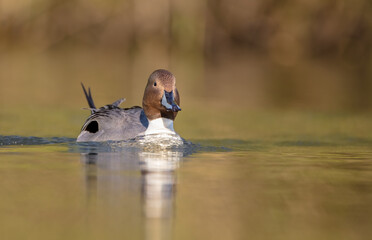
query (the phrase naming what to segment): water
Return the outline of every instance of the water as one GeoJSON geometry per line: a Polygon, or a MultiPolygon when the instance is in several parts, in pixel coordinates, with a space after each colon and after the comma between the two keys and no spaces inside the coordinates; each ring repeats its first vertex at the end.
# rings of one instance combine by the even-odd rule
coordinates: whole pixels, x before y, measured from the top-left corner
{"type": "Polygon", "coordinates": [[[368,239],[372,233],[370,226],[372,222],[372,162],[371,139],[351,137],[331,137],[327,139],[307,138],[299,137],[296,141],[278,137],[271,139],[212,139],[194,140],[182,147],[162,149],[141,148],[132,143],[76,144],[73,138],[55,138],[2,136],[0,152],[0,233],[3,239],[368,239]]]}
{"type": "MultiPolygon", "coordinates": [[[[176,9],[177,15],[161,14],[156,10],[147,16],[156,24],[173,26],[160,35],[153,28],[124,32],[130,24],[144,18],[127,14],[123,34],[115,34],[119,21],[117,13],[139,9],[145,2],[116,7],[102,14],[98,12],[105,8],[82,5],[83,11],[76,10],[73,1],[51,7],[49,1],[32,6],[27,4],[16,4],[1,9],[6,27],[0,49],[0,239],[203,239],[331,239],[370,239],[372,219],[371,158],[372,132],[368,76],[368,59],[341,47],[343,54],[331,51],[329,56],[306,54],[307,50],[292,42],[290,27],[281,28],[286,32],[272,35],[265,51],[250,49],[266,45],[236,44],[242,39],[219,36],[208,25],[221,22],[206,21],[209,37],[202,30],[205,21],[192,21],[191,28],[187,27],[187,18],[195,19],[193,7],[173,2],[171,8],[160,6],[165,11],[176,9]],[[159,68],[168,68],[176,75],[182,110],[178,115],[175,124],[176,131],[191,143],[184,148],[155,149],[130,143],[76,144],[75,139],[89,112],[86,101],[80,85],[82,81],[91,90],[98,107],[124,97],[123,108],[141,104],[143,91],[150,73],[159,68]],[[229,41],[215,53],[202,50],[210,41],[229,41]],[[89,28],[88,18],[97,22],[89,28]],[[66,15],[75,24],[66,24],[66,15]],[[46,4],[47,12],[39,8],[46,4]]],[[[274,19],[264,11],[270,26],[285,12],[272,11],[274,19]]],[[[295,29],[314,29],[293,25],[295,29]]],[[[203,13],[206,5],[198,5],[203,13]]]]}

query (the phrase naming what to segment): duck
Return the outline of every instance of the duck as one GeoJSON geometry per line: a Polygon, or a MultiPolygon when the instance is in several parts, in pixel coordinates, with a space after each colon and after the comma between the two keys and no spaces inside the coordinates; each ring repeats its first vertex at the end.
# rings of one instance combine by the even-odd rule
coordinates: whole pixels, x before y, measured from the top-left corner
{"type": "Polygon", "coordinates": [[[176,86],[176,78],[170,71],[163,69],[157,69],[149,77],[144,92],[142,103],[142,107],[138,106],[134,106],[129,108],[122,108],[118,107],[126,100],[123,98],[102,107],[96,109],[90,89],[88,87],[88,92],[82,82],[82,89],[88,103],[91,114],[87,119],[81,129],[81,131],[77,138],[76,142],[91,142],[118,141],[134,139],[138,136],[145,136],[161,134],[179,135],[174,131],[174,121],[179,111],[181,111],[180,104],[180,96],[176,86]]]}

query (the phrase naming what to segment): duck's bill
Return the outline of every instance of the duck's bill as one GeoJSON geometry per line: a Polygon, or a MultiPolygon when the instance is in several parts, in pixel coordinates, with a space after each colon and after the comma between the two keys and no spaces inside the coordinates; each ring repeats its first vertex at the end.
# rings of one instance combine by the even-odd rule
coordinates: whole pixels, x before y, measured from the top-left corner
{"type": "Polygon", "coordinates": [[[171,92],[164,91],[164,92],[161,103],[168,111],[171,111],[176,112],[181,111],[181,109],[177,104],[174,99],[174,95],[172,90],[171,92]]]}

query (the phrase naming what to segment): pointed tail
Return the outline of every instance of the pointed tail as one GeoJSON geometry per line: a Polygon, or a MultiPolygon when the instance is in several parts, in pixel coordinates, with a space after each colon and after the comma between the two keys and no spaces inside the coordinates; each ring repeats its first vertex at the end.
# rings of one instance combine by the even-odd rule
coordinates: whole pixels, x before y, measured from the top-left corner
{"type": "Polygon", "coordinates": [[[85,87],[84,87],[83,83],[81,83],[84,93],[88,102],[89,108],[90,108],[92,113],[93,113],[96,108],[91,94],[90,88],[88,88],[88,92],[87,92],[85,87]]]}

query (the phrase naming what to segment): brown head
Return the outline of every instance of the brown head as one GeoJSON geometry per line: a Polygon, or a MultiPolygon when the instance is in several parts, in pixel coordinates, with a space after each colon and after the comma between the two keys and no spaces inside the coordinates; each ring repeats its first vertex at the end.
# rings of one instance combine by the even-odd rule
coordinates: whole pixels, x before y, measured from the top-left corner
{"type": "Polygon", "coordinates": [[[145,113],[148,119],[151,120],[159,118],[166,118],[174,120],[176,116],[178,111],[181,111],[179,94],[176,87],[176,80],[173,74],[166,70],[160,69],[153,72],[150,76],[145,90],[142,104],[145,113]]]}

